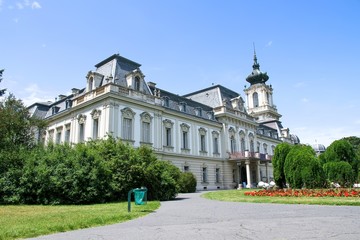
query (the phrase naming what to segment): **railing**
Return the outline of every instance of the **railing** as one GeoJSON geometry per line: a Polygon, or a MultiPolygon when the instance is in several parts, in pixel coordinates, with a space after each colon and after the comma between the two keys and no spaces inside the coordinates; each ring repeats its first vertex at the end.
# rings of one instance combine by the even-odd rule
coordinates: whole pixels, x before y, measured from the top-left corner
{"type": "Polygon", "coordinates": [[[132,89],[110,83],[105,85],[88,92],[85,93],[76,97],[75,98],[73,107],[77,105],[81,104],[95,98],[100,95],[111,92],[117,94],[121,96],[128,96],[134,98],[134,99],[159,105],[161,104],[161,100],[158,98],[154,96],[146,94],[143,93],[132,89]]]}

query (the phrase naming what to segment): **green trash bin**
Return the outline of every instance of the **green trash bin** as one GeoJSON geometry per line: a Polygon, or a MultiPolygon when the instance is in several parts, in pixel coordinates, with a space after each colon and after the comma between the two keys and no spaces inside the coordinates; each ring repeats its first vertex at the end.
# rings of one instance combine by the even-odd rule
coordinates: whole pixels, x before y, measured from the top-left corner
{"type": "Polygon", "coordinates": [[[135,205],[145,205],[147,202],[147,188],[143,187],[139,188],[133,189],[128,192],[128,212],[132,211],[131,210],[131,194],[134,193],[134,197],[135,205]]]}
{"type": "Polygon", "coordinates": [[[133,190],[134,194],[134,197],[135,205],[145,205],[147,201],[147,189],[145,188],[138,188],[133,190]]]}

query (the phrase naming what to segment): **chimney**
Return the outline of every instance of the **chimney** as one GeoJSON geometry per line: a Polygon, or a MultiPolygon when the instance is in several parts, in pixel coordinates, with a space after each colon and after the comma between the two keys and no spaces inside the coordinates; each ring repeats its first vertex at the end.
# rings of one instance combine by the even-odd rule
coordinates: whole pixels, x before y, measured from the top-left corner
{"type": "Polygon", "coordinates": [[[59,100],[61,100],[65,98],[66,98],[66,96],[61,94],[58,96],[59,100]]]}
{"type": "Polygon", "coordinates": [[[151,82],[147,82],[148,86],[151,88],[155,88],[156,84],[157,83],[151,82]]]}
{"type": "Polygon", "coordinates": [[[76,88],[72,88],[72,94],[76,95],[77,93],[78,95],[80,90],[76,88]]]}

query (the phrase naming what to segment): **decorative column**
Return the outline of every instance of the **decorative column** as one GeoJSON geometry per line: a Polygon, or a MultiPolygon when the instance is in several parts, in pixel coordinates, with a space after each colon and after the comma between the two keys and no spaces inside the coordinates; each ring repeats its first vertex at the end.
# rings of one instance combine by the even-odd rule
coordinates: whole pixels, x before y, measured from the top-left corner
{"type": "Polygon", "coordinates": [[[251,183],[250,168],[250,161],[248,160],[245,161],[246,167],[246,172],[247,180],[247,184],[246,188],[251,188],[251,183]]]}
{"type": "Polygon", "coordinates": [[[267,183],[269,183],[269,179],[268,166],[268,162],[265,162],[266,172],[266,179],[267,183]]]}
{"type": "Polygon", "coordinates": [[[260,170],[260,163],[258,160],[256,164],[257,172],[257,183],[261,181],[260,170]]]}

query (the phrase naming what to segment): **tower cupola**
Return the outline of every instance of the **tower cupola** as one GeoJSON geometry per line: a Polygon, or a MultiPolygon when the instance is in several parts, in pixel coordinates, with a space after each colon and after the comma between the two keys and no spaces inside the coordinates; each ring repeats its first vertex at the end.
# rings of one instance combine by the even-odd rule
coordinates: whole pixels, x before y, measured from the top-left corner
{"type": "Polygon", "coordinates": [[[264,73],[263,74],[260,70],[260,65],[257,61],[257,59],[255,49],[254,50],[254,59],[253,70],[251,74],[246,78],[246,81],[250,83],[252,85],[259,83],[265,83],[269,78],[269,77],[266,72],[264,73]]]}

